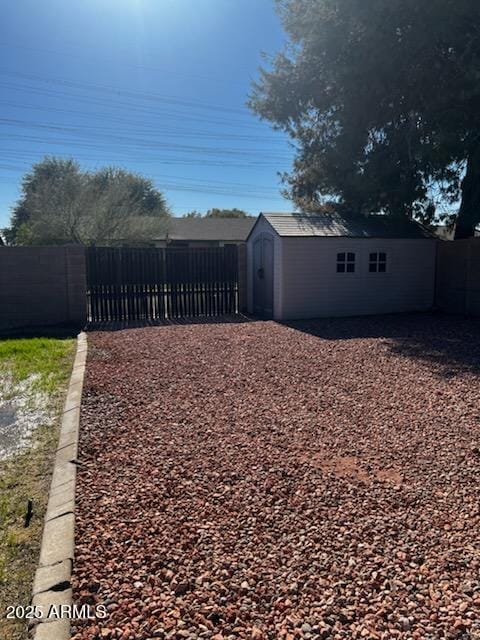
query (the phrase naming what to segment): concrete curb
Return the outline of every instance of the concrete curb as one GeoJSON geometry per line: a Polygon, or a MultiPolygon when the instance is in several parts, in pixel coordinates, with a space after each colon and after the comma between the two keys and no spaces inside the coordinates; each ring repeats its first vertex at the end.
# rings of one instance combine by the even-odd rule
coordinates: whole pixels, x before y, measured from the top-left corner
{"type": "Polygon", "coordinates": [[[71,637],[69,620],[64,618],[59,621],[57,617],[48,615],[51,608],[63,605],[72,605],[71,577],[74,555],[74,516],[76,472],[79,431],[80,408],[87,353],[87,336],[83,332],[78,335],[76,355],[64,406],[58,446],[56,452],[42,539],[39,564],[34,578],[32,605],[42,612],[42,616],[35,625],[33,632],[33,640],[67,640],[71,637]]]}

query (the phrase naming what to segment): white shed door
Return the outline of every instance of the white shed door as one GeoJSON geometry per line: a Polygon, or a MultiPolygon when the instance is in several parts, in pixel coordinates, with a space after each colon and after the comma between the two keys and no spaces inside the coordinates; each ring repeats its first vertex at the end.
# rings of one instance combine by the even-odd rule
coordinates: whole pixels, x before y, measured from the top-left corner
{"type": "Polygon", "coordinates": [[[262,234],[254,241],[253,248],[253,293],[254,313],[266,317],[273,317],[273,255],[274,249],[273,238],[268,234],[262,234]]]}

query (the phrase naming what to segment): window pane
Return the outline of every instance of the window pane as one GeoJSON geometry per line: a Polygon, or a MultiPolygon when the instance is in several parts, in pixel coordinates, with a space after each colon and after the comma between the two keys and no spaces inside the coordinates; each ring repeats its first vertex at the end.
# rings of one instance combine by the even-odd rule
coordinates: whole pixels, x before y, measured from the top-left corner
{"type": "Polygon", "coordinates": [[[381,272],[386,272],[386,264],[384,263],[379,263],[378,266],[378,271],[381,272]]]}
{"type": "Polygon", "coordinates": [[[369,258],[370,262],[373,262],[377,260],[377,253],[375,252],[369,254],[369,258]]]}
{"type": "Polygon", "coordinates": [[[355,271],[355,264],[353,263],[347,263],[347,272],[351,273],[355,271]]]}
{"type": "Polygon", "coordinates": [[[345,272],[345,264],[341,263],[338,263],[337,266],[337,272],[341,273],[345,272]]]}
{"type": "Polygon", "coordinates": [[[369,272],[376,272],[377,270],[377,266],[376,262],[372,262],[370,263],[369,264],[369,272]]]}
{"type": "Polygon", "coordinates": [[[385,262],[386,260],[386,253],[382,252],[380,252],[379,255],[379,261],[381,261],[385,262]]]}
{"type": "Polygon", "coordinates": [[[337,253],[337,262],[344,262],[345,260],[345,253],[337,253]]]}
{"type": "Polygon", "coordinates": [[[347,255],[347,260],[350,262],[354,262],[355,260],[355,253],[349,252],[347,255]]]}

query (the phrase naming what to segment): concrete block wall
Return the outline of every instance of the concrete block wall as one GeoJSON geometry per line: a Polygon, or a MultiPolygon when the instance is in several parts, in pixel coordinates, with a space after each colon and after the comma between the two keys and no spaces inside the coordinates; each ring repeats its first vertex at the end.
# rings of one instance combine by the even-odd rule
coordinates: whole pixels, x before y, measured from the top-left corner
{"type": "Polygon", "coordinates": [[[0,247],[0,330],[18,329],[39,326],[69,325],[83,327],[86,320],[86,265],[84,248],[79,246],[66,246],[64,247],[0,247]]]}
{"type": "Polygon", "coordinates": [[[439,308],[446,312],[473,315],[480,315],[480,238],[472,238],[464,240],[448,241],[439,243],[437,257],[436,303],[439,308]]]}

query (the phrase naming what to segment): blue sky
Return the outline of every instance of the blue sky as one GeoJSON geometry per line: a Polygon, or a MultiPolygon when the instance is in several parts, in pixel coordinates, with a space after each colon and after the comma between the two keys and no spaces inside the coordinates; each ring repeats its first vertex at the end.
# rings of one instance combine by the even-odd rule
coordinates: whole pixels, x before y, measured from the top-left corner
{"type": "Polygon", "coordinates": [[[18,196],[21,177],[31,165],[46,155],[74,157],[88,170],[107,165],[121,166],[150,177],[165,195],[175,216],[196,209],[202,212],[211,207],[239,207],[255,215],[260,210],[291,210],[291,203],[281,197],[278,173],[290,169],[293,153],[286,137],[258,119],[244,105],[263,58],[261,53],[272,54],[283,47],[284,37],[272,0],[67,0],[18,0],[3,4],[0,28],[0,142],[0,227],[7,225],[11,207],[18,196]]]}

